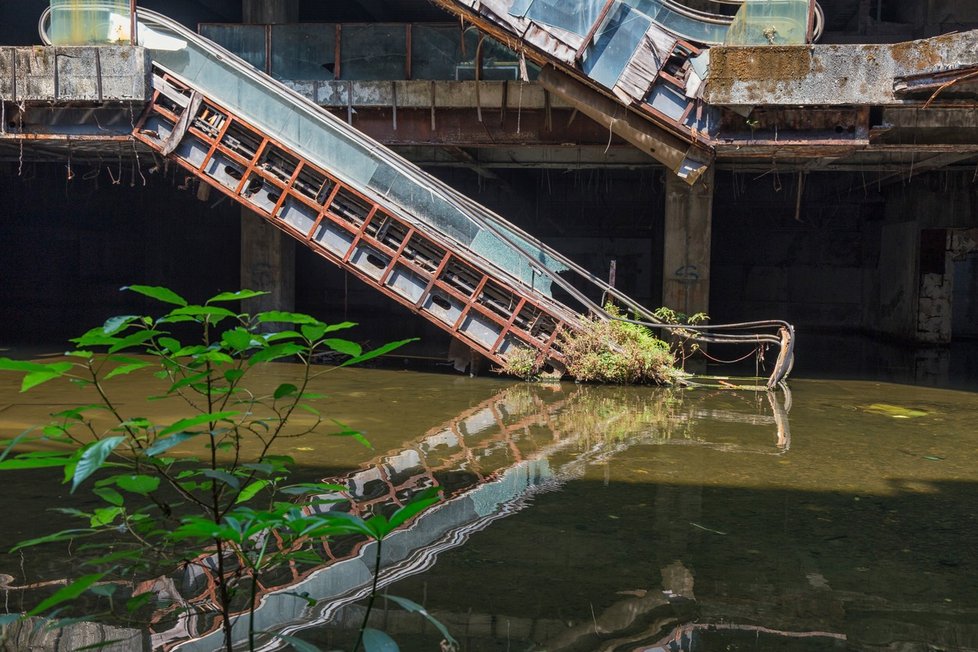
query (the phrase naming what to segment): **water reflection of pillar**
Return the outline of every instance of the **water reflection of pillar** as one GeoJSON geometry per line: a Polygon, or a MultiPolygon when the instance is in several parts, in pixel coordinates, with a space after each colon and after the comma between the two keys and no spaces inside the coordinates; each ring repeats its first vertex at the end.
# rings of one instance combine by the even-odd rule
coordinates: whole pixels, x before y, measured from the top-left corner
{"type": "Polygon", "coordinates": [[[690,533],[696,531],[693,523],[699,523],[702,519],[702,501],[703,487],[698,485],[679,486],[671,485],[659,485],[656,490],[655,504],[654,531],[656,538],[655,548],[664,590],[692,598],[693,580],[691,570],[690,533]]]}

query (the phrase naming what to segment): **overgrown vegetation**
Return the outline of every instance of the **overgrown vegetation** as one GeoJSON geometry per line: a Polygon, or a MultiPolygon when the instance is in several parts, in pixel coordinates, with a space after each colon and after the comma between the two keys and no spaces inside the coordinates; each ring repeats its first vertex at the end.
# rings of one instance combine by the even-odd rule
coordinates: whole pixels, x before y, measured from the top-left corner
{"type": "MultiPolygon", "coordinates": [[[[14,550],[59,543],[84,553],[86,571],[23,614],[0,615],[0,627],[24,618],[45,615],[55,627],[81,597],[91,599],[79,613],[85,618],[109,617],[136,624],[148,610],[169,609],[144,581],[189,566],[213,587],[213,604],[203,608],[218,610],[226,651],[232,651],[235,614],[246,613],[248,648],[257,645],[253,617],[262,577],[286,565],[316,563],[311,545],[326,538],[354,534],[376,540],[374,595],[384,537],[439,499],[435,488],[425,491],[395,511],[362,518],[331,508],[340,485],[289,482],[294,459],[278,453],[275,444],[292,437],[329,434],[367,443],[360,433],[324,419],[312,403],[323,397],[308,390],[311,378],[333,369],[312,367],[313,356],[330,350],[346,357],[340,368],[369,360],[405,343],[394,342],[369,351],[333,333],[355,326],[351,323],[327,324],[307,315],[278,311],[239,313],[225,307],[265,293],[247,290],[219,294],[196,306],[167,288],[136,285],[126,288],[169,306],[164,315],[116,316],[76,339],[65,360],[43,363],[0,358],[0,369],[23,374],[22,392],[57,379],[82,387],[89,401],[54,414],[50,422],[17,435],[0,453],[0,470],[60,468],[72,492],[89,491],[96,506],[84,511],[51,505],[65,517],[82,520],[79,526],[18,544],[14,550]],[[142,417],[140,401],[120,402],[115,394],[129,374],[152,371],[162,384],[160,398],[182,401],[184,415],[165,424],[142,417]],[[247,382],[262,363],[283,359],[298,360],[298,376],[266,392],[247,382]],[[201,444],[200,458],[186,454],[186,447],[201,444]],[[179,340],[189,330],[195,341],[179,340]],[[101,604],[106,611],[96,614],[92,606],[101,604]],[[271,325],[285,329],[266,332],[271,325]]],[[[382,632],[367,628],[365,617],[356,648],[397,650],[396,644],[382,632]]],[[[310,644],[270,632],[301,650],[315,649],[310,644]]],[[[417,604],[390,597],[403,607],[429,617],[417,604]]],[[[445,632],[447,650],[456,644],[445,632]]]]}
{"type": "MultiPolygon", "coordinates": [[[[621,320],[624,316],[619,308],[609,303],[604,307],[612,319],[582,317],[579,330],[562,333],[561,347],[564,354],[567,373],[578,381],[615,384],[646,384],[671,385],[683,380],[687,375],[676,363],[676,358],[669,344],[656,336],[647,327],[621,320]]],[[[500,371],[527,380],[537,379],[541,374],[543,362],[535,350],[527,347],[518,349],[509,355],[500,371]]],[[[679,318],[674,312],[670,317],[679,318]]]]}

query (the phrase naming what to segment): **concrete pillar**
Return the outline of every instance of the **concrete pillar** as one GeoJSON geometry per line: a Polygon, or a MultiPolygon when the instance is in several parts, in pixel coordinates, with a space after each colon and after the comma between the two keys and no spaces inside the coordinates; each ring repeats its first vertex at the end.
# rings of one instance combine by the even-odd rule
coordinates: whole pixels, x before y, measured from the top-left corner
{"type": "Polygon", "coordinates": [[[299,0],[242,0],[242,14],[244,23],[265,24],[291,23],[298,22],[299,12],[299,0]]]}
{"type": "Polygon", "coordinates": [[[268,291],[268,295],[249,300],[246,305],[249,312],[255,312],[267,310],[295,310],[295,242],[291,237],[267,222],[261,217],[242,206],[241,243],[241,265],[240,272],[241,288],[268,291]]]}
{"type": "Polygon", "coordinates": [[[666,179],[662,306],[690,315],[700,312],[709,312],[709,299],[714,171],[711,167],[694,186],[690,186],[676,175],[667,174],[666,179]]]}
{"type": "MultiPolygon", "coordinates": [[[[248,301],[247,308],[252,312],[275,309],[280,310],[295,310],[295,242],[283,232],[267,223],[259,216],[246,208],[242,208],[240,279],[242,288],[267,291],[272,294],[248,301]]],[[[243,23],[285,23],[298,21],[298,0],[242,0],[243,23]]]]}

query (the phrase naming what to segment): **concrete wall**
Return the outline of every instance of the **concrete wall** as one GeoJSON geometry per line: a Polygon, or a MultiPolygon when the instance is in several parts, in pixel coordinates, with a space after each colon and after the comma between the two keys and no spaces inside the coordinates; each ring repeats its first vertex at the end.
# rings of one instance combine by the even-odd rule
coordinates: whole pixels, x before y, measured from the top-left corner
{"type": "MultiPolygon", "coordinates": [[[[121,286],[136,283],[168,286],[192,300],[201,300],[215,292],[237,288],[238,208],[226,202],[213,209],[196,199],[192,188],[177,190],[183,175],[154,175],[144,171],[146,186],[128,165],[122,167],[120,184],[113,185],[105,167],[97,174],[76,165],[74,179],[67,181],[65,165],[25,165],[19,176],[17,163],[0,165],[0,280],[0,305],[5,306],[0,324],[0,346],[14,342],[58,343],[104,321],[107,317],[156,307],[132,293],[119,292],[121,286]]],[[[113,162],[112,175],[120,175],[113,162]]]]}
{"type": "Polygon", "coordinates": [[[714,202],[713,235],[713,263],[710,314],[714,322],[772,318],[783,318],[806,328],[866,328],[872,318],[865,309],[877,291],[875,285],[876,265],[879,254],[879,224],[882,214],[882,197],[846,176],[809,174],[806,180],[800,211],[796,213],[798,175],[720,173],[717,177],[717,195],[714,202]]]}

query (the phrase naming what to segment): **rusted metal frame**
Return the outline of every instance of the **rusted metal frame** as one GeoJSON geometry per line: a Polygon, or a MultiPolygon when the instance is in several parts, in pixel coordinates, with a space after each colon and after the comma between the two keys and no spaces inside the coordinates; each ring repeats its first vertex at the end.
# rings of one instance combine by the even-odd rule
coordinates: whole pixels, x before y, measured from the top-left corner
{"type": "MultiPolygon", "coordinates": [[[[258,134],[261,138],[261,142],[257,148],[255,153],[251,160],[246,160],[244,169],[240,180],[235,192],[241,196],[252,174],[257,172],[257,164],[270,141],[268,137],[258,134]]],[[[205,165],[210,158],[212,153],[218,149],[226,156],[230,154],[233,158],[244,159],[244,157],[236,154],[223,146],[220,139],[216,139],[214,146],[205,159],[205,165]]]]}
{"type": "Polygon", "coordinates": [[[137,7],[137,0],[130,0],[129,4],[130,14],[130,45],[134,47],[138,45],[137,7]]]}
{"type": "Polygon", "coordinates": [[[294,184],[298,176],[305,164],[305,159],[300,158],[292,175],[275,205],[272,214],[275,219],[280,219],[278,216],[287,197],[291,196],[294,198],[301,194],[295,191],[294,184]]]}
{"type": "Polygon", "coordinates": [[[691,144],[703,148],[705,153],[712,154],[712,148],[710,139],[703,137],[698,131],[694,132],[690,130],[674,119],[660,112],[644,102],[633,105],[641,112],[654,119],[659,126],[664,128],[668,132],[684,141],[688,142],[692,141],[691,144]]]}
{"type": "MultiPolygon", "coordinates": [[[[216,136],[206,135],[194,126],[191,118],[191,124],[190,129],[212,143],[200,166],[202,172],[212,158],[217,148],[221,147],[221,143],[233,119],[230,111],[222,110],[226,118],[225,122],[216,136]]],[[[221,110],[218,106],[211,102],[210,103],[205,96],[205,101],[217,110],[221,110]]],[[[226,150],[222,149],[222,153],[227,154],[235,154],[226,150]]],[[[234,156],[241,160],[247,160],[239,155],[234,156]]]]}
{"type": "Polygon", "coordinates": [[[364,234],[367,227],[377,212],[379,207],[376,203],[373,203],[368,213],[364,218],[349,248],[341,260],[345,264],[349,263],[350,258],[357,248],[364,234]]]}
{"type": "Polygon", "coordinates": [[[590,44],[601,25],[609,13],[614,3],[614,0],[606,0],[596,20],[591,26],[585,36],[583,41],[575,53],[575,62],[580,62],[586,49],[590,44]]]}
{"type": "MultiPolygon", "coordinates": [[[[318,213],[313,225],[305,238],[305,242],[311,241],[315,233],[320,226],[322,221],[327,215],[328,210],[338,193],[342,185],[333,178],[334,183],[333,187],[325,201],[322,205],[318,206],[318,213]]],[[[327,174],[327,178],[331,178],[327,174]]]]}
{"type": "Polygon", "coordinates": [[[431,275],[425,289],[414,304],[416,309],[421,309],[422,304],[430,294],[437,282],[439,277],[444,271],[451,259],[455,255],[452,250],[446,249],[441,261],[434,272],[431,275]]]}
{"type": "Polygon", "coordinates": [[[405,80],[412,80],[412,24],[408,22],[405,26],[406,49],[405,66],[405,80]]]}
{"type": "Polygon", "coordinates": [[[408,226],[408,230],[399,246],[393,254],[389,263],[378,282],[384,285],[396,266],[399,262],[408,262],[400,260],[410,240],[416,232],[413,226],[408,226]]]}
{"type": "Polygon", "coordinates": [[[334,80],[338,80],[341,79],[342,40],[342,25],[338,23],[335,26],[334,53],[334,80]]]}
{"type": "Polygon", "coordinates": [[[503,342],[507,334],[513,329],[515,321],[527,302],[526,297],[518,295],[519,299],[515,308],[512,312],[504,328],[491,348],[492,353],[496,353],[503,342]]]}
{"type": "Polygon", "coordinates": [[[685,82],[674,76],[662,70],[656,76],[660,78],[675,86],[679,90],[685,90],[685,82]]]}
{"type": "Polygon", "coordinates": [[[463,322],[470,313],[473,305],[476,304],[481,293],[482,293],[489,278],[488,274],[483,274],[482,278],[462,309],[452,328],[453,331],[457,331],[463,322]]]}
{"type": "MultiPolygon", "coordinates": [[[[816,13],[815,6],[817,0],[809,0],[808,5],[807,27],[806,32],[806,43],[814,43],[815,19],[816,13]]],[[[883,0],[878,0],[881,5],[883,0]]]]}

